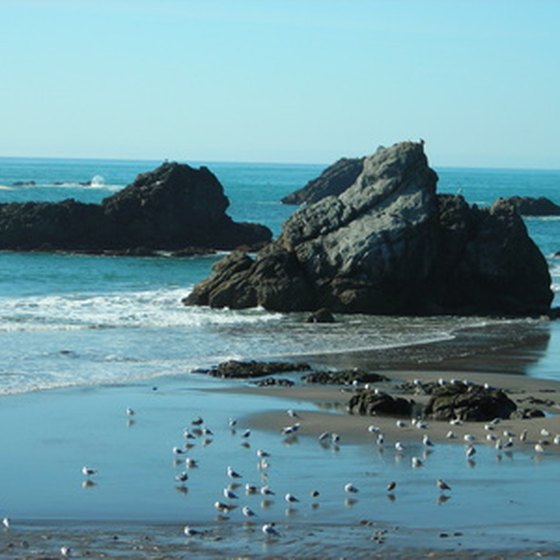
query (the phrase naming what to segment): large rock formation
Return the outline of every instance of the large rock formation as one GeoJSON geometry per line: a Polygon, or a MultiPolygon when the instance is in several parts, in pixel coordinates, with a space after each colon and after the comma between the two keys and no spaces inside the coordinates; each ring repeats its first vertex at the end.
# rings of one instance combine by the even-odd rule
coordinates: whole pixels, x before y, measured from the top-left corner
{"type": "Polygon", "coordinates": [[[529,197],[515,196],[499,200],[511,204],[517,211],[520,215],[533,216],[560,216],[560,206],[556,204],[546,197],[537,197],[539,198],[529,197]]]}
{"type": "Polygon", "coordinates": [[[364,160],[363,170],[352,186],[338,196],[330,196],[297,212],[286,222],[279,238],[259,252],[255,260],[240,252],[235,252],[216,264],[212,275],[197,286],[183,302],[188,305],[240,308],[259,306],[278,311],[312,310],[325,307],[337,312],[357,312],[381,314],[540,314],[548,311],[552,298],[549,272],[545,259],[529,237],[523,221],[510,205],[497,203],[490,209],[471,208],[461,196],[436,195],[437,174],[428,166],[422,143],[404,142],[379,151],[364,160]]]}
{"type": "Polygon", "coordinates": [[[271,233],[265,226],[233,222],[226,212],[229,202],[218,179],[205,167],[198,169],[176,163],[165,163],[153,171],[139,175],[133,183],[114,195],[107,198],[99,205],[81,203],[71,199],[58,203],[20,203],[0,204],[0,249],[30,250],[47,249],[90,251],[118,251],[144,249],[180,249],[186,247],[198,247],[218,249],[233,249],[240,246],[262,245],[271,239],[271,233]]]}
{"type": "Polygon", "coordinates": [[[327,196],[338,196],[353,184],[363,169],[364,158],[342,158],[324,170],[319,177],[310,181],[302,188],[282,198],[281,202],[285,204],[293,204],[314,203],[327,196]]]}

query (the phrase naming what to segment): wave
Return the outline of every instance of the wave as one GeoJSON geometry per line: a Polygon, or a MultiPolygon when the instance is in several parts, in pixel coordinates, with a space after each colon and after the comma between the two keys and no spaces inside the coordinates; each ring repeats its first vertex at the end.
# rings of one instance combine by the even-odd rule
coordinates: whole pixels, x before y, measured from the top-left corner
{"type": "Polygon", "coordinates": [[[207,325],[218,325],[248,323],[277,320],[281,315],[257,309],[248,311],[212,310],[201,307],[186,307],[181,304],[181,300],[189,291],[182,288],[174,288],[132,292],[118,292],[98,294],[63,294],[38,297],[1,298],[2,308],[0,315],[0,331],[40,331],[126,328],[199,327],[207,325]]]}

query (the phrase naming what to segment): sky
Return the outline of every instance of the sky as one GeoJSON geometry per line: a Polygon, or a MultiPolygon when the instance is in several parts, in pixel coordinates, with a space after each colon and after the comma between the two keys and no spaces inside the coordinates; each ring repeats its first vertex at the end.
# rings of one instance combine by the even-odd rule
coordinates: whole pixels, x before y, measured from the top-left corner
{"type": "Polygon", "coordinates": [[[430,163],[436,166],[495,167],[560,169],[560,0],[0,0],[0,156],[117,158],[126,159],[315,163],[330,163],[343,156],[363,156],[399,141],[424,139],[430,163]]]}

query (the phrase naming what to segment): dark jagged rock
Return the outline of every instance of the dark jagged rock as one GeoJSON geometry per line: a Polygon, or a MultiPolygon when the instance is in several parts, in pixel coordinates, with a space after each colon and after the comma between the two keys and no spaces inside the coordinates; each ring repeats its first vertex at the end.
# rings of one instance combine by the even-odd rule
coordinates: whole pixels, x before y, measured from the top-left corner
{"type": "Polygon", "coordinates": [[[462,196],[436,195],[437,174],[428,166],[422,143],[405,142],[377,152],[364,160],[363,170],[352,186],[337,197],[330,196],[298,211],[285,223],[281,236],[258,253],[255,260],[239,252],[218,263],[210,277],[198,285],[184,300],[184,304],[238,308],[259,306],[276,311],[312,311],[325,307],[336,313],[405,314],[410,315],[461,314],[539,315],[548,313],[552,299],[551,281],[546,260],[529,236],[522,219],[508,203],[498,201],[489,210],[467,205],[462,196]]]}
{"type": "Polygon", "coordinates": [[[431,398],[425,410],[425,416],[437,420],[449,420],[457,418],[464,421],[488,421],[497,418],[507,419],[517,410],[517,406],[502,390],[491,388],[487,389],[479,385],[468,385],[457,383],[442,386],[434,390],[431,398]]]}
{"type": "Polygon", "coordinates": [[[411,416],[415,402],[399,397],[394,397],[384,392],[377,392],[369,390],[362,390],[352,396],[347,406],[350,413],[370,416],[381,415],[385,415],[405,417],[411,416]]]}
{"type": "Polygon", "coordinates": [[[241,379],[262,377],[280,373],[296,372],[305,371],[311,369],[310,365],[305,363],[279,362],[265,362],[249,361],[245,362],[241,361],[231,360],[220,364],[208,370],[199,370],[198,373],[206,373],[214,377],[233,379],[241,379]]]}
{"type": "Polygon", "coordinates": [[[11,184],[14,186],[35,186],[36,184],[37,183],[33,180],[28,180],[30,181],[16,181],[11,184]]]}
{"type": "Polygon", "coordinates": [[[233,222],[226,212],[229,202],[218,179],[205,167],[198,169],[176,163],[165,163],[153,171],[139,175],[133,183],[119,192],[103,200],[100,205],[81,203],[71,199],[56,203],[18,203],[0,204],[0,249],[31,250],[70,250],[100,253],[111,252],[123,254],[139,252],[147,254],[159,249],[177,250],[190,246],[210,249],[233,249],[239,246],[260,248],[271,239],[271,232],[265,226],[233,222]]]}
{"type": "Polygon", "coordinates": [[[332,323],[336,322],[334,317],[330,311],[326,308],[322,308],[310,314],[306,319],[306,323],[332,323]]]}
{"type": "Polygon", "coordinates": [[[523,419],[542,418],[546,416],[542,410],[534,408],[524,408],[522,409],[518,409],[511,414],[510,419],[523,419]]]}
{"type": "Polygon", "coordinates": [[[329,371],[324,371],[314,372],[303,376],[302,381],[309,383],[331,385],[331,384],[348,385],[355,383],[374,383],[388,381],[388,378],[380,374],[357,369],[349,369],[351,370],[329,371]]]}
{"type": "Polygon", "coordinates": [[[533,216],[560,216],[560,206],[549,199],[545,197],[537,197],[539,198],[529,197],[514,196],[512,197],[498,199],[500,202],[512,205],[520,215],[533,216]]]}
{"type": "Polygon", "coordinates": [[[362,171],[363,167],[364,158],[342,158],[324,170],[319,177],[310,181],[302,188],[282,198],[281,202],[285,204],[295,204],[297,205],[305,203],[310,204],[332,195],[337,196],[343,192],[352,185],[362,171]]]}
{"type": "Polygon", "coordinates": [[[294,386],[295,382],[289,379],[283,378],[279,378],[269,377],[264,379],[254,382],[255,385],[261,387],[271,387],[275,386],[284,387],[290,387],[294,386]]]}

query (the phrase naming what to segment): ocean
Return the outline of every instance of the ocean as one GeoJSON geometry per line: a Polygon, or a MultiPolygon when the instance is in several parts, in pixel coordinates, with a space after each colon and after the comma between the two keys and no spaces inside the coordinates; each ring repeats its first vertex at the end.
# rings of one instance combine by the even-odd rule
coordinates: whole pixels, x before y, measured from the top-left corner
{"type": "MultiPolygon", "coordinates": [[[[463,328],[527,325],[550,332],[548,347],[526,370],[528,375],[560,379],[560,371],[556,370],[559,342],[558,325],[539,320],[504,320],[479,317],[438,317],[418,318],[342,316],[332,325],[307,325],[302,314],[271,313],[261,309],[238,311],[183,307],[180,301],[198,281],[206,277],[220,255],[187,258],[151,257],[144,258],[63,254],[0,252],[0,395],[67,387],[125,383],[165,375],[177,375],[228,359],[251,359],[324,353],[354,350],[406,348],[422,342],[453,340],[463,328]]],[[[0,202],[55,201],[71,198],[86,202],[98,202],[132,182],[138,173],[154,169],[161,161],[138,161],[0,158],[0,202]]],[[[230,201],[229,214],[236,220],[264,223],[278,235],[284,222],[297,208],[280,204],[280,199],[318,175],[325,165],[217,163],[187,162],[193,166],[206,165],[218,176],[230,201]]],[[[435,168],[439,176],[438,193],[462,193],[469,203],[487,207],[499,196],[545,196],[560,204],[560,171],[435,168]]],[[[553,255],[560,250],[560,218],[526,218],[527,228],[549,262],[556,305],[560,305],[560,258],[553,255]]]]}

